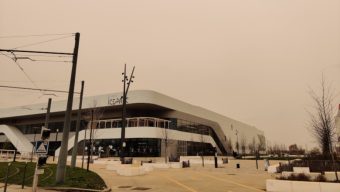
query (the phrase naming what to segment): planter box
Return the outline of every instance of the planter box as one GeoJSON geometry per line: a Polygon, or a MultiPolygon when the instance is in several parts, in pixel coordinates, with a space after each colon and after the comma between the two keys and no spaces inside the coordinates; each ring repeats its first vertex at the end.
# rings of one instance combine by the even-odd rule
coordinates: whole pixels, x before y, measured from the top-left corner
{"type": "Polygon", "coordinates": [[[276,165],[272,165],[268,167],[268,173],[277,173],[279,165],[280,164],[274,164],[276,165]]]}
{"type": "MultiPolygon", "coordinates": [[[[331,181],[335,181],[336,179],[335,172],[325,172],[325,175],[323,176],[325,176],[327,180],[331,181]]],[[[336,173],[338,174],[338,178],[340,179],[340,172],[336,173]]]]}
{"type": "Polygon", "coordinates": [[[339,192],[340,190],[340,183],[336,183],[316,182],[294,181],[282,180],[275,180],[270,179],[266,180],[266,190],[269,192],[339,192]]]}
{"type": "Polygon", "coordinates": [[[118,175],[125,176],[132,176],[145,175],[146,173],[145,169],[142,167],[125,167],[123,168],[117,169],[117,171],[116,171],[118,175]]]}

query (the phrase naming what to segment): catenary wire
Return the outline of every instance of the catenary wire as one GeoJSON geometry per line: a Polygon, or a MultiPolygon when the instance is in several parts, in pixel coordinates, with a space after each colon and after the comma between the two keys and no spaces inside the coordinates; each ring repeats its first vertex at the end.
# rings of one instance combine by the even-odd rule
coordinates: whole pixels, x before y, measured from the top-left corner
{"type": "Polygon", "coordinates": [[[13,48],[11,49],[16,49],[20,48],[27,47],[35,45],[37,45],[49,42],[58,40],[68,38],[73,36],[74,35],[69,35],[67,36],[66,36],[58,38],[51,39],[47,40],[34,43],[24,45],[13,48]]]}
{"type": "Polygon", "coordinates": [[[19,38],[32,37],[36,37],[51,36],[66,35],[73,35],[76,33],[65,33],[61,34],[44,34],[28,35],[20,35],[4,36],[0,36],[0,38],[19,38]]]}

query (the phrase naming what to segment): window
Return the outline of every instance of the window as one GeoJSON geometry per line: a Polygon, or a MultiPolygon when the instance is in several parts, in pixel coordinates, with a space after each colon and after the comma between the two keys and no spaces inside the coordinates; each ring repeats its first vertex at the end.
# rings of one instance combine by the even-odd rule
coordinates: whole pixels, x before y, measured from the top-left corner
{"type": "Polygon", "coordinates": [[[105,127],[107,128],[111,128],[112,127],[111,122],[112,121],[107,121],[105,127]]]}

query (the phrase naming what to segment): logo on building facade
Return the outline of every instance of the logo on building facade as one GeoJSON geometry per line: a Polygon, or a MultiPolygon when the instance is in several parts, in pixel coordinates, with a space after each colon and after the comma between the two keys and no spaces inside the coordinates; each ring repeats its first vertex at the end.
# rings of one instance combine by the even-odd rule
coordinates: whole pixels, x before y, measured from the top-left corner
{"type": "MultiPolygon", "coordinates": [[[[109,96],[108,99],[108,105],[112,105],[110,106],[117,105],[122,105],[123,103],[123,97],[121,96],[122,97],[114,96],[109,96]]],[[[128,103],[128,99],[127,97],[127,102],[125,103],[128,103]]]]}

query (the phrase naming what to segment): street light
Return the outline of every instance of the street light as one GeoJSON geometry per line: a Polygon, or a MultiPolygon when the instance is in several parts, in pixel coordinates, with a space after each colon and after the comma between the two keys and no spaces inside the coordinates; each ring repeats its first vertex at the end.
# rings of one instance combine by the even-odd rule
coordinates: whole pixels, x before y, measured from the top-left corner
{"type": "Polygon", "coordinates": [[[55,140],[55,144],[53,156],[53,163],[55,159],[55,152],[57,148],[57,144],[58,138],[59,129],[56,129],[56,135],[55,140]]]}
{"type": "Polygon", "coordinates": [[[126,74],[126,63],[124,66],[124,72],[122,73],[123,77],[123,81],[122,79],[123,85],[123,93],[122,100],[123,98],[122,111],[122,118],[121,137],[121,149],[120,158],[123,165],[124,163],[125,152],[126,142],[125,137],[126,119],[126,110],[127,96],[129,89],[130,86],[133,81],[132,79],[134,78],[133,74],[134,74],[135,67],[134,66],[130,75],[130,79],[126,74]]]}

